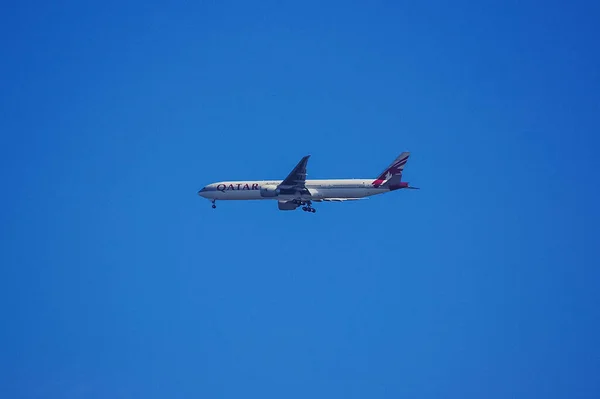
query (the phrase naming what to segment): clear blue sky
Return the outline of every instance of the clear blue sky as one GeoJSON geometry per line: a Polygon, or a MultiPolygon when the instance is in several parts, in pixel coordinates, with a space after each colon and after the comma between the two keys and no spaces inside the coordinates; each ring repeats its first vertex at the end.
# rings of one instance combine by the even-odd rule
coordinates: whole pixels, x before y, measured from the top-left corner
{"type": "Polygon", "coordinates": [[[600,90],[599,2],[392,2],[207,2],[24,1],[3,4],[0,14],[0,181],[0,397],[7,398],[596,398],[600,397],[600,278],[598,169],[600,90]],[[354,203],[318,205],[317,214],[278,211],[275,202],[221,203],[215,212],[195,191],[211,182],[228,179],[282,179],[303,155],[310,154],[309,178],[373,177],[404,150],[413,152],[404,176],[421,191],[402,191],[354,203]]]}

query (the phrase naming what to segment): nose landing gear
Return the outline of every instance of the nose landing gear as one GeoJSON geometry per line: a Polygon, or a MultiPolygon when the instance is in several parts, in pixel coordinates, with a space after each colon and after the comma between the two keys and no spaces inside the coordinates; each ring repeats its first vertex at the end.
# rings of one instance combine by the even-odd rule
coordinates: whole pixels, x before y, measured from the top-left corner
{"type": "Polygon", "coordinates": [[[211,203],[212,201],[212,208],[215,209],[216,207],[216,200],[212,200],[211,203]]]}

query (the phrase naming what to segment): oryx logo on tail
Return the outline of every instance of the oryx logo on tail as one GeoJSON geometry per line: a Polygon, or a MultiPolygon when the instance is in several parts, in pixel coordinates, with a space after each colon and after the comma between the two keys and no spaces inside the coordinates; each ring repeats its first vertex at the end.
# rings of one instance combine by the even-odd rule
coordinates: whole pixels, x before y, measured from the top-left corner
{"type": "Polygon", "coordinates": [[[389,180],[394,176],[398,176],[401,177],[403,169],[410,155],[410,152],[404,152],[398,156],[395,161],[382,172],[371,184],[376,188],[380,186],[384,183],[389,180]]]}

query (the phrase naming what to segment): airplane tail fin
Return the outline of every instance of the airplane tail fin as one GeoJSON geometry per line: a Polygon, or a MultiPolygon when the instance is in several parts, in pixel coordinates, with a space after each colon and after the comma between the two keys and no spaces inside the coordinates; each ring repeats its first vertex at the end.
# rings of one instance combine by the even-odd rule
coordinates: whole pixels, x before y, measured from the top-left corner
{"type": "MultiPolygon", "coordinates": [[[[410,155],[410,152],[403,152],[371,183],[375,187],[379,187],[384,184],[392,184],[397,185],[401,183],[402,173],[410,155]]],[[[407,186],[409,184],[403,183],[407,186]]]]}

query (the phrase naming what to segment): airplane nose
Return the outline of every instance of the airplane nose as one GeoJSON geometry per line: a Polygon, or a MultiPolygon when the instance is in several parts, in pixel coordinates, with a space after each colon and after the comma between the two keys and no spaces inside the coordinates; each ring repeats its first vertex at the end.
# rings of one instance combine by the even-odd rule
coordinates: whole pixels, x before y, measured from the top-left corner
{"type": "Polygon", "coordinates": [[[203,187],[203,188],[199,190],[197,194],[200,196],[204,196],[203,194],[207,191],[206,187],[203,187]]]}

